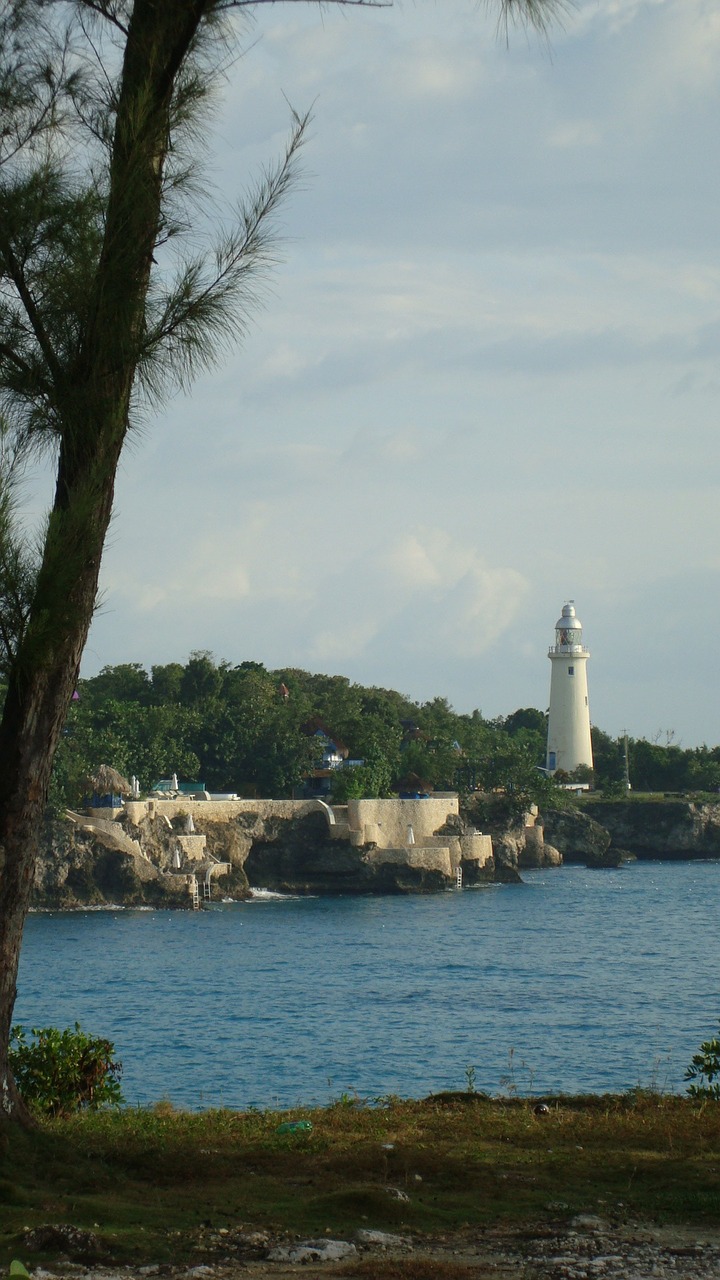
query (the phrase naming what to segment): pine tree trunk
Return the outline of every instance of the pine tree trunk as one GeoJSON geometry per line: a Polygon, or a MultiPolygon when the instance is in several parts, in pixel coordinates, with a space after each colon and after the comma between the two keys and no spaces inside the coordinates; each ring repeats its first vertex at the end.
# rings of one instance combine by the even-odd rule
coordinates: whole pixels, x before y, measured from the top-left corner
{"type": "Polygon", "coordinates": [[[16,1093],[7,1057],[23,928],[32,889],[39,833],[44,813],[55,752],[76,682],[96,597],[102,548],[111,513],[119,447],[113,468],[107,467],[105,478],[92,507],[82,500],[83,520],[74,509],[76,494],[65,492],[66,509],[59,512],[57,497],[33,605],[33,615],[11,674],[0,731],[0,1017],[0,1117],[26,1124],[29,1118],[16,1093]]]}
{"type": "Polygon", "coordinates": [[[8,1058],[21,940],[32,888],[38,844],[54,756],[75,685],[95,605],[102,552],[112,510],[116,472],[126,432],[153,253],[162,211],[162,181],[174,84],[203,16],[213,8],[216,0],[135,0],[127,37],[115,127],[104,241],[89,306],[89,319],[73,368],[53,370],[60,441],[56,492],[28,626],[12,666],[0,730],[0,1122],[32,1123],[15,1087],[8,1058]]]}

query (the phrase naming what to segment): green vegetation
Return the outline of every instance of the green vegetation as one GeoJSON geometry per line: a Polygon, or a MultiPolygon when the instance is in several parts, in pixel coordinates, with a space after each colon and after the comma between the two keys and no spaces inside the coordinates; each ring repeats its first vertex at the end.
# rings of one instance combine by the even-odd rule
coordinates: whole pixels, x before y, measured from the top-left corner
{"type": "MultiPolygon", "coordinates": [[[[665,742],[628,737],[628,763],[633,792],[645,792],[706,793],[716,797],[720,787],[720,747],[683,748],[673,741],[673,732],[664,733],[665,742]]],[[[592,740],[596,787],[610,795],[628,796],[623,786],[625,738],[613,739],[597,728],[592,728],[592,740]]]]}
{"type": "MultiPolygon", "coordinates": [[[[50,797],[57,808],[80,803],[86,788],[84,780],[102,761],[139,778],[144,789],[175,771],[182,778],[202,778],[211,790],[240,790],[252,795],[283,797],[299,786],[318,755],[317,743],[302,731],[302,725],[316,717],[348,747],[351,758],[363,760],[363,766],[337,774],[334,797],[339,804],[354,796],[390,794],[407,773],[429,786],[450,787],[468,795],[476,789],[515,796],[518,809],[524,800],[558,803],[559,794],[537,770],[545,758],[547,716],[532,707],[487,721],[478,710],[460,715],[440,696],[422,705],[395,691],[351,683],[347,678],[289,669],[268,670],[260,663],[248,661],[235,666],[196,651],[187,662],[153,666],[149,674],[138,662],[104,667],[98,676],[79,682],[79,700],[70,707],[55,766],[50,797]],[[278,693],[281,683],[291,692],[286,700],[278,693]]],[[[631,793],[623,787],[625,741],[592,727],[595,769],[574,780],[594,782],[594,795],[641,801],[681,795],[708,801],[717,799],[720,783],[720,746],[682,749],[668,732],[664,743],[628,738],[631,793]]],[[[489,810],[500,820],[511,801],[490,801],[489,810]]]]}
{"type": "Polygon", "coordinates": [[[127,776],[136,774],[144,790],[175,772],[182,779],[201,779],[211,791],[277,797],[292,795],[323,752],[311,728],[319,723],[362,765],[336,773],[334,797],[339,803],[354,796],[386,795],[399,787],[474,790],[476,786],[503,789],[519,808],[555,789],[537,769],[545,755],[546,717],[529,708],[503,720],[485,721],[479,711],[459,716],[442,697],[420,705],[391,690],[362,687],[341,676],[314,675],[298,669],[267,670],[259,662],[219,663],[208,653],[195,652],[184,666],[178,663],[152,667],[150,674],[138,663],[104,668],[97,677],[79,682],[79,699],[71,705],[55,763],[51,797],[58,808],[80,804],[87,788],[85,778],[101,763],[108,763],[127,776]]]}
{"type": "MultiPolygon", "coordinates": [[[[210,790],[280,798],[294,793],[323,752],[307,727],[318,722],[362,764],[336,772],[333,799],[340,804],[354,797],[387,795],[398,789],[452,789],[475,799],[471,817],[487,830],[533,803],[558,805],[567,795],[543,775],[547,729],[547,716],[532,707],[488,721],[479,711],[458,715],[443,697],[419,704],[392,690],[353,684],[345,677],[313,674],[297,669],[267,670],[261,663],[248,661],[235,666],[197,651],[186,662],[153,666],[149,672],[138,662],[104,667],[100,674],[79,684],[79,698],[70,708],[56,758],[51,791],[51,802],[58,808],[80,804],[87,788],[85,778],[104,762],[128,776],[137,775],[144,790],[175,772],[182,779],[202,779],[210,790]]],[[[629,738],[628,747],[632,793],[623,789],[624,742],[593,728],[594,772],[579,769],[577,781],[593,781],[597,794],[632,799],[646,793],[679,793],[714,799],[720,786],[720,747],[683,749],[668,740],[663,744],[629,738]]]]}
{"type": "MultiPolygon", "coordinates": [[[[76,1024],[74,1031],[33,1030],[34,1044],[16,1027],[13,1071],[44,1122],[35,1132],[0,1130],[0,1267],[22,1254],[28,1231],[39,1228],[40,1250],[48,1221],[68,1224],[62,1250],[80,1262],[207,1261],[241,1251],[246,1233],[347,1234],[362,1226],[432,1235],[482,1226],[516,1228],[578,1213],[598,1213],[614,1222],[636,1217],[698,1225],[715,1222],[720,1208],[720,1105],[720,1038],[703,1043],[687,1072],[689,1099],[640,1089],[622,1095],[522,1098],[513,1084],[505,1098],[493,1099],[475,1089],[475,1067],[466,1068],[466,1090],[409,1102],[393,1097],[367,1101],[345,1093],[328,1107],[284,1112],[177,1111],[166,1101],[146,1110],[104,1105],[121,1101],[112,1044],[86,1036],[76,1024]]],[[[22,1263],[12,1262],[11,1275],[25,1275],[22,1263]]]]}
{"type": "Polygon", "coordinates": [[[74,1029],[34,1028],[30,1031],[31,1040],[22,1026],[14,1026],[11,1037],[10,1063],[16,1083],[25,1102],[34,1113],[48,1117],[66,1116],[85,1107],[92,1109],[123,1103],[119,1080],[122,1070],[120,1063],[114,1059],[114,1045],[107,1039],[87,1035],[76,1022],[74,1029]]]}
{"type": "Polygon", "coordinates": [[[692,1097],[720,1101],[720,1037],[715,1037],[702,1043],[699,1052],[693,1056],[690,1066],[687,1068],[684,1079],[694,1081],[688,1087],[688,1092],[692,1097]]]}
{"type": "Polygon", "coordinates": [[[95,1231],[101,1257],[122,1262],[207,1260],[234,1252],[232,1232],[261,1229],[309,1234],[346,1233],[360,1226],[427,1233],[460,1231],[467,1226],[536,1223],[579,1212],[594,1212],[615,1219],[638,1216],[666,1222],[713,1223],[720,1212],[720,1106],[648,1093],[620,1097],[548,1098],[548,1114],[535,1114],[536,1100],[491,1100],[475,1091],[367,1106],[345,1099],[320,1111],[176,1113],[167,1103],[150,1110],[85,1112],[46,1124],[39,1133],[5,1135],[0,1184],[0,1264],[22,1257],[22,1231],[50,1222],[66,1222],[95,1231]],[[280,1133],[281,1123],[309,1121],[313,1129],[280,1133]]]}

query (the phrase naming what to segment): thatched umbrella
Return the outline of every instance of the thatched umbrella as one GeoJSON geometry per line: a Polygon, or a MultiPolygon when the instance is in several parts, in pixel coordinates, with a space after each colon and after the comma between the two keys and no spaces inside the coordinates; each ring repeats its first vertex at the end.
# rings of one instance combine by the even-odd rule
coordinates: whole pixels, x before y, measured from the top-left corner
{"type": "Polygon", "coordinates": [[[87,790],[99,796],[108,795],[116,795],[127,796],[132,794],[132,786],[118,771],[104,764],[99,766],[95,772],[86,776],[84,781],[87,790]]]}

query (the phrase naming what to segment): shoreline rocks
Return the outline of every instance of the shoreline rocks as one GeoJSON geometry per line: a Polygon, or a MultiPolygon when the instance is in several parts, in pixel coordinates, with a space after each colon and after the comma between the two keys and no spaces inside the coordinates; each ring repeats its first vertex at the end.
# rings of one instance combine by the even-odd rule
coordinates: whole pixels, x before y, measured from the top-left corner
{"type": "Polygon", "coordinates": [[[544,829],[547,837],[560,850],[564,862],[571,864],[582,864],[592,868],[618,867],[622,859],[620,851],[611,847],[611,834],[600,823],[578,808],[566,809],[546,809],[543,815],[544,829]]]}
{"type": "Polygon", "coordinates": [[[609,833],[612,847],[628,850],[638,858],[686,860],[697,858],[720,858],[720,803],[711,803],[657,796],[658,798],[614,800],[593,799],[586,812],[609,833]]]}
{"type": "Polygon", "coordinates": [[[72,822],[57,819],[48,823],[36,871],[32,908],[50,910],[105,906],[189,908],[188,872],[201,879],[212,868],[213,897],[248,898],[254,885],[281,893],[323,896],[429,894],[454,889],[458,867],[465,887],[489,883],[521,883],[521,870],[580,863],[593,868],[614,868],[631,858],[669,859],[720,858],[720,805],[662,798],[655,800],[593,800],[585,805],[530,812],[523,821],[492,829],[492,855],[473,851],[481,839],[474,826],[460,815],[451,815],[424,844],[402,849],[383,849],[367,835],[361,836],[336,824],[333,829],[320,809],[293,813],[291,802],[258,801],[257,808],[226,816],[208,808],[193,836],[186,833],[187,815],[126,811],[112,819],[72,815],[72,822]],[[178,849],[202,844],[202,858],[177,867],[178,849]]]}

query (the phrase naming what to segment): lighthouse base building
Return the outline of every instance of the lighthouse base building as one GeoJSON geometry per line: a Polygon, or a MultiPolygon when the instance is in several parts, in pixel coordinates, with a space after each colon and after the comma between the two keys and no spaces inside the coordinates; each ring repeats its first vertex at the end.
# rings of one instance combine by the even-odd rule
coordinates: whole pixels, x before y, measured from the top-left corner
{"type": "Polygon", "coordinates": [[[563,605],[561,617],[556,624],[556,644],[549,649],[551,673],[546,769],[550,774],[560,770],[571,774],[580,766],[593,767],[587,676],[587,664],[590,654],[582,642],[582,626],[576,615],[573,602],[563,605]]]}

